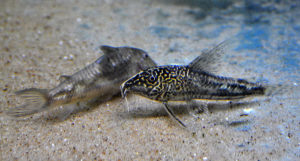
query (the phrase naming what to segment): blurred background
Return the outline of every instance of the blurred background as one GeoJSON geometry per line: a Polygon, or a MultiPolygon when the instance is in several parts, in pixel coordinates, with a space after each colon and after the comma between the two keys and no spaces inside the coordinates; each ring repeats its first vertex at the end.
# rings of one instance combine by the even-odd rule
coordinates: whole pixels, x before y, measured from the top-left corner
{"type": "MultiPolygon", "coordinates": [[[[204,50],[210,49],[225,40],[236,38],[236,44],[229,48],[223,58],[218,75],[247,79],[251,81],[272,85],[282,84],[287,87],[283,93],[260,100],[254,99],[255,103],[240,104],[232,106],[225,103],[216,105],[210,114],[199,114],[197,118],[185,112],[176,113],[188,124],[191,130],[182,129],[167,116],[160,104],[141,98],[133,98],[129,100],[134,107],[128,113],[125,101],[118,96],[94,109],[73,114],[65,120],[49,120],[49,115],[54,115],[56,110],[26,119],[14,120],[0,116],[0,160],[200,160],[300,160],[300,119],[299,115],[300,51],[300,0],[294,0],[139,0],[89,0],[83,1],[69,0],[44,1],[40,0],[1,0],[0,11],[0,95],[0,115],[5,109],[19,105],[23,101],[15,97],[14,92],[26,88],[52,88],[57,85],[59,76],[72,74],[98,58],[101,54],[99,45],[124,46],[131,46],[143,49],[160,65],[173,64],[188,64],[204,50]]],[[[177,108],[185,109],[184,105],[177,108]]]]}

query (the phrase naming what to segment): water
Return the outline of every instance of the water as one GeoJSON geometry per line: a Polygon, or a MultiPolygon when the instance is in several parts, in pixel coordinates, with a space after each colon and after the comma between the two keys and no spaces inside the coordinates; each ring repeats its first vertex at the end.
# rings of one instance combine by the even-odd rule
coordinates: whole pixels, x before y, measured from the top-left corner
{"type": "Polygon", "coordinates": [[[147,100],[128,100],[130,105],[134,102],[139,102],[136,109],[127,111],[125,102],[121,97],[117,97],[92,110],[75,113],[66,120],[47,120],[48,112],[18,121],[1,116],[0,119],[2,160],[46,160],[50,159],[75,160],[83,159],[126,160],[172,159],[189,160],[299,160],[300,148],[299,110],[300,58],[300,1],[290,0],[285,1],[275,0],[269,1],[261,0],[253,1],[215,0],[211,1],[201,0],[180,1],[176,0],[162,0],[148,1],[144,0],[114,1],[104,0],[94,1],[37,1],[33,0],[21,1],[8,0],[0,3],[0,32],[1,49],[0,69],[1,73],[0,82],[1,89],[0,110],[22,104],[21,100],[15,97],[14,91],[30,87],[43,88],[50,88],[58,84],[59,75],[73,73],[99,57],[98,47],[102,45],[123,46],[127,45],[144,49],[159,65],[174,64],[187,64],[202,52],[227,39],[234,37],[238,39],[237,45],[227,51],[218,71],[219,75],[241,78],[274,85],[283,84],[289,87],[284,93],[250,103],[233,105],[219,103],[211,107],[212,112],[208,114],[199,114],[197,119],[187,112],[184,105],[175,107],[175,113],[194,130],[194,133],[183,129],[171,120],[158,103],[154,105],[147,100]],[[72,59],[64,60],[65,55],[72,55],[72,59]],[[90,53],[88,57],[85,53],[90,53]]]}

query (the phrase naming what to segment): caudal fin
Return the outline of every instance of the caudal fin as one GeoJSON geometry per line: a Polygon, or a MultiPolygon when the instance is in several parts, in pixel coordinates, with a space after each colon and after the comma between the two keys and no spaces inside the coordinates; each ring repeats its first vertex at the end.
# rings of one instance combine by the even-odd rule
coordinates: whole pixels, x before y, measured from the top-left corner
{"type": "Polygon", "coordinates": [[[49,105],[48,90],[44,89],[43,89],[29,88],[31,89],[27,89],[16,92],[16,95],[20,96],[25,99],[25,104],[21,106],[13,108],[8,109],[5,113],[10,116],[15,117],[21,117],[37,113],[46,109],[47,109],[48,105],[49,105]]]}
{"type": "Polygon", "coordinates": [[[279,95],[283,95],[281,94],[287,93],[291,91],[294,91],[292,90],[296,88],[295,87],[290,85],[284,84],[279,84],[277,85],[268,85],[266,88],[266,90],[265,95],[270,96],[279,95]]]}

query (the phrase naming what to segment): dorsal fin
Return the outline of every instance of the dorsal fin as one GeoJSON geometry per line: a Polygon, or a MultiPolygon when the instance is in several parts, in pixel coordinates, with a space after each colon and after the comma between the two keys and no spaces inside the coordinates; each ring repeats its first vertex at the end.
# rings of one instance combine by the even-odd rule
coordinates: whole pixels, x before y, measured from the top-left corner
{"type": "Polygon", "coordinates": [[[59,81],[62,82],[70,79],[72,77],[68,75],[62,75],[59,77],[59,81]]]}
{"type": "Polygon", "coordinates": [[[104,54],[104,55],[96,60],[96,63],[101,64],[101,65],[105,70],[107,72],[111,72],[115,70],[117,69],[115,68],[119,68],[124,66],[132,56],[131,52],[132,48],[128,47],[114,47],[105,45],[101,45],[100,48],[104,54]]]}
{"type": "Polygon", "coordinates": [[[115,47],[104,45],[103,44],[100,48],[103,52],[105,56],[110,60],[108,61],[112,61],[111,63],[115,62],[116,63],[121,61],[125,61],[126,56],[124,55],[128,55],[133,48],[129,47],[115,47]]]}
{"type": "Polygon", "coordinates": [[[109,55],[114,53],[118,51],[118,47],[114,47],[106,45],[102,45],[101,47],[100,45],[101,52],[102,50],[105,55],[109,55]]]}
{"type": "Polygon", "coordinates": [[[204,52],[199,56],[194,59],[189,65],[190,68],[194,70],[203,71],[211,73],[213,73],[217,71],[217,67],[219,66],[220,62],[219,62],[222,56],[223,54],[224,56],[224,48],[233,40],[229,39],[224,41],[213,48],[209,50],[204,52]]]}
{"type": "MultiPolygon", "coordinates": [[[[121,51],[122,47],[114,47],[106,45],[102,45],[101,47],[100,45],[100,48],[104,54],[105,58],[105,63],[103,62],[101,62],[107,65],[113,65],[110,63],[116,63],[120,61],[122,61],[122,55],[125,54],[121,51]],[[107,64],[108,63],[110,64],[107,64]]],[[[103,58],[104,60],[104,57],[102,58],[96,61],[99,62],[100,62],[103,58]]]]}

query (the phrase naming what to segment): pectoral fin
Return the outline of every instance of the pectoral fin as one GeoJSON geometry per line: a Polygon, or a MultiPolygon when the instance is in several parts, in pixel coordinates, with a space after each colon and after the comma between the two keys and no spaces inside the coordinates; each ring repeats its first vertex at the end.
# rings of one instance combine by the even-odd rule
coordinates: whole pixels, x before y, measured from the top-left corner
{"type": "Polygon", "coordinates": [[[186,128],[186,125],[178,118],[176,116],[171,110],[168,106],[167,102],[163,102],[164,106],[164,108],[171,118],[181,125],[182,127],[186,128]]]}

